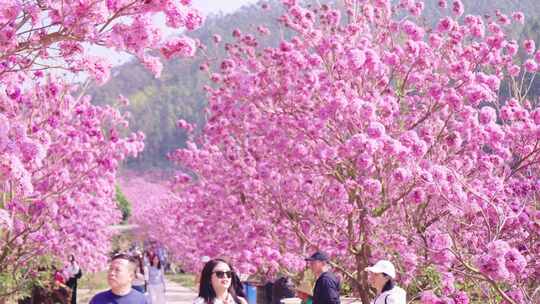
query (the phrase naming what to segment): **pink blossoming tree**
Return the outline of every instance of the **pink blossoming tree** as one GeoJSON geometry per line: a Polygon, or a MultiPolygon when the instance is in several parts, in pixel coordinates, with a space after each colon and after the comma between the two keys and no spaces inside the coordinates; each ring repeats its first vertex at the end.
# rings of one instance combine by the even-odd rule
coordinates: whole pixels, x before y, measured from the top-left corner
{"type": "Polygon", "coordinates": [[[97,270],[105,265],[111,233],[108,227],[119,222],[119,214],[113,197],[117,170],[121,161],[127,157],[136,155],[143,149],[143,134],[127,134],[126,116],[114,108],[93,106],[83,90],[57,77],[51,70],[60,70],[74,75],[85,73],[99,84],[108,81],[110,65],[106,58],[92,55],[92,47],[99,46],[133,54],[158,77],[161,70],[161,63],[153,50],[159,50],[167,58],[178,56],[193,56],[198,43],[185,36],[166,39],[154,20],[164,15],[167,27],[191,30],[199,26],[203,20],[197,11],[191,8],[189,0],[141,0],[75,1],[43,0],[25,1],[14,0],[0,2],[0,301],[11,295],[17,296],[33,280],[39,278],[38,268],[47,265],[41,264],[43,258],[65,259],[68,254],[74,254],[85,271],[97,270]]]}
{"type": "MultiPolygon", "coordinates": [[[[123,172],[120,184],[126,197],[132,205],[132,214],[128,222],[137,225],[136,232],[142,239],[162,240],[167,239],[171,242],[175,240],[175,236],[168,235],[169,232],[174,231],[174,227],[177,225],[175,213],[176,208],[174,208],[176,201],[174,193],[170,190],[169,181],[165,177],[150,173],[143,174],[131,172],[123,172]],[[163,215],[170,213],[167,217],[163,215]]],[[[179,255],[183,255],[183,252],[178,252],[179,255]]],[[[175,251],[170,253],[174,255],[175,251]]]]}
{"type": "MultiPolygon", "coordinates": [[[[509,304],[538,302],[540,271],[540,207],[539,203],[540,111],[537,98],[528,98],[529,78],[539,71],[540,55],[532,41],[516,42],[506,32],[524,20],[521,12],[508,16],[498,12],[492,19],[467,14],[460,0],[438,2],[445,15],[433,28],[422,25],[422,1],[401,1],[393,6],[389,0],[346,1],[343,11],[327,6],[307,8],[293,0],[283,1],[286,12],[279,21],[295,34],[275,47],[260,49],[254,34],[232,33],[237,42],[227,45],[228,57],[211,66],[209,74],[215,85],[208,88],[209,116],[203,135],[170,155],[174,161],[192,170],[195,177],[179,174],[174,185],[179,197],[176,209],[178,224],[169,228],[177,250],[195,252],[186,256],[190,265],[200,264],[200,256],[229,255],[243,272],[256,273],[282,269],[301,270],[304,256],[317,248],[330,252],[334,266],[365,303],[370,303],[365,267],[383,257],[398,264],[401,284],[408,287],[410,298],[421,298],[422,303],[453,303],[486,302],[500,299],[509,304]],[[510,87],[503,95],[500,86],[510,87]]],[[[190,129],[190,124],[179,122],[182,127],[190,129]]]]}
{"type": "Polygon", "coordinates": [[[42,266],[40,257],[53,256],[62,259],[73,253],[85,271],[95,271],[107,262],[106,254],[109,249],[109,239],[112,234],[108,226],[120,222],[120,214],[116,206],[114,187],[116,170],[124,157],[137,155],[143,148],[143,134],[132,134],[126,137],[119,136],[127,122],[117,109],[92,106],[88,97],[73,98],[68,87],[53,78],[43,83],[38,83],[14,100],[8,97],[1,98],[0,105],[4,111],[0,116],[0,146],[2,153],[0,160],[0,172],[2,180],[2,205],[0,211],[7,219],[0,227],[1,245],[0,273],[5,274],[7,280],[1,296],[16,292],[37,276],[36,270],[42,266]]]}

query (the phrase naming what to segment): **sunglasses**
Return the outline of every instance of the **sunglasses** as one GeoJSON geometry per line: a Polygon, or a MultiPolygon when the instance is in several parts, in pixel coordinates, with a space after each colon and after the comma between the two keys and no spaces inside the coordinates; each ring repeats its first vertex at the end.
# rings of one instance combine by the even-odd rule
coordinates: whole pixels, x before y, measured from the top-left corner
{"type": "Polygon", "coordinates": [[[221,279],[225,278],[225,276],[228,278],[232,278],[232,276],[233,272],[231,271],[215,271],[212,273],[216,274],[217,278],[221,279]]]}

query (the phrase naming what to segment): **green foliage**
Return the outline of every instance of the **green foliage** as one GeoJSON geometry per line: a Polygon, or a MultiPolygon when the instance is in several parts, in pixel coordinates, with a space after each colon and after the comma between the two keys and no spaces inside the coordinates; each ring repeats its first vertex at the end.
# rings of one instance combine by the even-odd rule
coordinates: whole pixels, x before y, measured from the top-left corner
{"type": "Polygon", "coordinates": [[[53,273],[51,268],[52,264],[58,267],[58,262],[47,255],[34,260],[33,259],[29,260],[27,264],[16,266],[18,265],[10,265],[10,268],[4,269],[0,272],[0,301],[7,294],[13,299],[21,299],[30,295],[34,286],[44,286],[51,281],[52,275],[53,273]]]}
{"type": "MultiPolygon", "coordinates": [[[[441,275],[437,270],[432,267],[427,267],[418,275],[416,277],[413,284],[410,284],[407,289],[407,293],[413,295],[417,295],[424,291],[429,285],[430,287],[437,286],[439,289],[441,286],[441,275]]],[[[435,292],[439,291],[436,288],[435,292]]]]}
{"type": "Polygon", "coordinates": [[[341,284],[340,294],[343,295],[353,295],[353,291],[354,291],[353,285],[352,285],[350,280],[344,280],[341,284]]]}
{"type": "Polygon", "coordinates": [[[108,288],[106,276],[107,278],[107,272],[105,271],[100,271],[102,272],[92,273],[85,273],[85,274],[78,283],[78,287],[82,289],[88,289],[94,292],[108,288]]]}
{"type": "Polygon", "coordinates": [[[121,189],[118,184],[117,186],[116,184],[116,199],[118,208],[121,210],[122,214],[122,223],[126,223],[128,218],[131,214],[131,205],[121,190],[121,189]]]}
{"type": "Polygon", "coordinates": [[[88,303],[93,295],[101,291],[109,289],[107,279],[107,274],[106,270],[101,272],[93,273],[85,273],[81,279],[78,283],[78,299],[77,299],[79,303],[88,303]]]}

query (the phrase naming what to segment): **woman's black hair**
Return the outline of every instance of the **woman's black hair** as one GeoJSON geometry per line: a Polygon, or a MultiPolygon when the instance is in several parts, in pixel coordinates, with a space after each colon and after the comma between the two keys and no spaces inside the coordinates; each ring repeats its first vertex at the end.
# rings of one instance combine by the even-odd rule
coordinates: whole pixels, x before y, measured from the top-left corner
{"type": "Polygon", "coordinates": [[[240,279],[236,272],[232,272],[232,281],[231,283],[234,287],[235,293],[237,297],[247,298],[246,297],[246,295],[240,279]]]}
{"type": "Polygon", "coordinates": [[[388,275],[384,273],[383,272],[383,276],[387,278],[388,278],[388,280],[383,287],[380,293],[388,291],[394,288],[395,286],[395,282],[393,278],[388,275]]]}
{"type": "Polygon", "coordinates": [[[231,280],[231,284],[228,290],[229,294],[234,298],[235,303],[241,303],[237,294],[238,285],[234,282],[236,281],[234,271],[232,267],[229,263],[222,259],[212,259],[206,263],[202,270],[201,275],[199,289],[199,297],[203,298],[207,304],[213,304],[213,302],[216,297],[216,293],[212,286],[211,279],[213,271],[217,264],[224,263],[228,265],[230,269],[233,274],[231,280]]]}
{"type": "Polygon", "coordinates": [[[158,261],[157,268],[160,269],[161,269],[161,261],[157,255],[155,255],[151,258],[150,262],[150,266],[152,266],[153,268],[154,264],[154,261],[157,257],[158,261]]]}

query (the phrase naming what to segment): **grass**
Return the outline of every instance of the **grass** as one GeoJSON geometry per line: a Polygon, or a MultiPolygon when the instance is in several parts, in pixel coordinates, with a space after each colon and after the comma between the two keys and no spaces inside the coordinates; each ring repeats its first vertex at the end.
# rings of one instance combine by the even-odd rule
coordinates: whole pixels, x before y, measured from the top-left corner
{"type": "Polygon", "coordinates": [[[91,291],[98,291],[103,290],[108,288],[107,281],[107,274],[104,270],[103,272],[92,273],[88,273],[84,274],[82,278],[78,281],[78,288],[85,289],[87,289],[91,291]]]}
{"type": "Polygon", "coordinates": [[[78,282],[78,290],[77,303],[88,303],[91,297],[97,293],[101,291],[106,290],[109,288],[107,284],[106,273],[104,270],[103,272],[93,273],[84,273],[82,278],[78,282]]]}
{"type": "Polygon", "coordinates": [[[196,276],[192,274],[184,273],[179,273],[177,274],[166,274],[167,279],[171,281],[175,282],[185,287],[195,290],[196,288],[196,276]]]}

